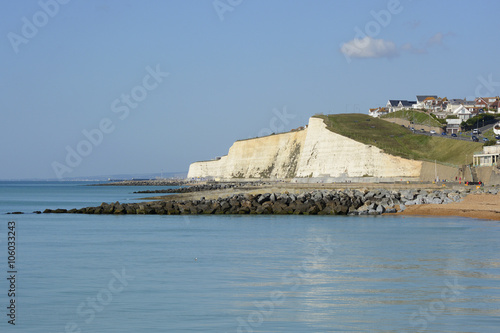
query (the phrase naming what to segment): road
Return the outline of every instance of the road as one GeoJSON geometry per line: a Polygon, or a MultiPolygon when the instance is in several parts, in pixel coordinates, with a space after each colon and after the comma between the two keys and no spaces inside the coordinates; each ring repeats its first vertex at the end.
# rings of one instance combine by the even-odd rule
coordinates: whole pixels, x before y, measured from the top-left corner
{"type": "MultiPolygon", "coordinates": [[[[457,137],[454,137],[450,135],[432,134],[429,132],[424,131],[415,129],[413,132],[415,134],[431,136],[435,136],[458,140],[467,141],[472,141],[472,133],[467,136],[457,135],[457,137]]],[[[479,128],[480,132],[483,133],[488,130],[492,128],[495,124],[491,124],[483,127],[479,128]]],[[[479,142],[482,142],[484,137],[484,136],[480,134],[478,135],[474,135],[478,138],[479,142]]]]}

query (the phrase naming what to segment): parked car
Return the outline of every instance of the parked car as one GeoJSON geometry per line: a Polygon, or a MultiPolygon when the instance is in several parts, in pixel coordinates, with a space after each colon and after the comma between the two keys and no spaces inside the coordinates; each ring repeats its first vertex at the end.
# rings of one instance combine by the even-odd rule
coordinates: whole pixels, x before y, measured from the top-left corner
{"type": "Polygon", "coordinates": [[[477,134],[475,135],[480,134],[481,134],[481,131],[477,129],[474,129],[472,132],[472,134],[477,134]]]}
{"type": "Polygon", "coordinates": [[[500,140],[500,135],[496,135],[498,136],[495,136],[495,139],[500,140]]]}
{"type": "Polygon", "coordinates": [[[446,132],[442,132],[441,134],[442,136],[446,136],[448,134],[446,132]]]}
{"type": "Polygon", "coordinates": [[[483,138],[483,142],[486,142],[490,140],[487,138],[483,138]]]}
{"type": "Polygon", "coordinates": [[[453,137],[457,137],[457,134],[453,133],[450,135],[453,137]]]}
{"type": "Polygon", "coordinates": [[[424,133],[425,133],[425,129],[421,129],[421,132],[424,133]]]}
{"type": "Polygon", "coordinates": [[[472,136],[472,141],[477,142],[479,141],[477,137],[476,136],[472,136]]]}
{"type": "Polygon", "coordinates": [[[430,133],[431,134],[436,134],[436,131],[435,130],[431,130],[430,133]]]}

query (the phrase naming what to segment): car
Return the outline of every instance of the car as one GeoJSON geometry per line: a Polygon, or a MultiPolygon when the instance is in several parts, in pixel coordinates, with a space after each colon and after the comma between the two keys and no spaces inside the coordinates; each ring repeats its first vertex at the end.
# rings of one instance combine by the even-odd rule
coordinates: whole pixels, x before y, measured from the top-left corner
{"type": "Polygon", "coordinates": [[[497,140],[496,144],[500,144],[500,140],[497,140]]]}
{"type": "Polygon", "coordinates": [[[472,136],[472,141],[477,142],[479,141],[477,137],[476,136],[472,136]]]}
{"type": "Polygon", "coordinates": [[[424,133],[425,133],[425,129],[421,129],[421,132],[424,133]]]}
{"type": "Polygon", "coordinates": [[[496,135],[498,136],[495,136],[495,139],[500,140],[500,135],[496,135]]]}
{"type": "Polygon", "coordinates": [[[442,132],[441,134],[442,136],[446,136],[448,134],[446,132],[442,132]]]}
{"type": "Polygon", "coordinates": [[[436,131],[434,130],[432,130],[428,133],[432,134],[436,134],[436,131]]]}
{"type": "Polygon", "coordinates": [[[485,142],[490,141],[488,140],[490,139],[486,138],[481,139],[484,141],[482,142],[485,142]]]}
{"type": "Polygon", "coordinates": [[[457,137],[457,134],[453,133],[450,135],[453,137],[457,137]]]}
{"type": "Polygon", "coordinates": [[[409,128],[413,131],[415,131],[415,128],[413,127],[409,128]]]}

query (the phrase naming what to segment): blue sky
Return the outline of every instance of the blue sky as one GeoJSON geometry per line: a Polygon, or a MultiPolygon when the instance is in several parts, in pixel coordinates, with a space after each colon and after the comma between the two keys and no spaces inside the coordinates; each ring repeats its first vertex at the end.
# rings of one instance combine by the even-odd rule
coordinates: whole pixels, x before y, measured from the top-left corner
{"type": "Polygon", "coordinates": [[[186,172],[190,163],[226,154],[232,142],[279,130],[288,130],[306,124],[309,117],[317,113],[367,112],[368,108],[384,105],[388,99],[414,99],[417,94],[433,94],[450,98],[500,95],[500,71],[498,65],[499,2],[493,1],[437,1],[415,0],[388,1],[182,0],[151,1],[103,0],[3,1],[0,13],[0,100],[1,118],[0,179],[73,177],[123,173],[186,172]]]}

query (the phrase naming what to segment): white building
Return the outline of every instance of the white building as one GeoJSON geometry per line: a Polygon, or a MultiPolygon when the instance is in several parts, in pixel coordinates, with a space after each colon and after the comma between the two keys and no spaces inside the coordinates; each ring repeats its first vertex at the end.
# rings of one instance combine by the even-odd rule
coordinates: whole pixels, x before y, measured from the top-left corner
{"type": "Polygon", "coordinates": [[[466,101],[463,99],[450,99],[445,110],[447,112],[454,113],[454,111],[460,107],[460,106],[465,104],[466,101]]]}
{"type": "Polygon", "coordinates": [[[384,107],[379,107],[377,108],[369,109],[369,116],[375,117],[379,117],[381,116],[389,113],[388,109],[384,107]]]}
{"type": "Polygon", "coordinates": [[[496,134],[494,135],[500,135],[500,121],[498,124],[497,122],[493,128],[493,132],[496,134]]]}
{"type": "Polygon", "coordinates": [[[461,127],[460,126],[462,122],[462,120],[460,119],[446,119],[447,124],[446,131],[449,134],[456,134],[461,131],[461,127]]]}
{"type": "Polygon", "coordinates": [[[426,100],[428,101],[433,99],[435,100],[439,97],[436,95],[418,95],[416,96],[417,100],[416,102],[413,106],[414,109],[419,109],[426,108],[426,100]]]}
{"type": "Polygon", "coordinates": [[[472,112],[466,107],[464,105],[460,105],[453,113],[454,115],[458,116],[461,121],[465,121],[469,119],[473,116],[472,112]]]}
{"type": "Polygon", "coordinates": [[[473,157],[473,165],[476,166],[496,166],[498,163],[500,159],[500,145],[496,145],[494,146],[487,146],[483,147],[483,152],[479,154],[474,154],[473,157]]]}

